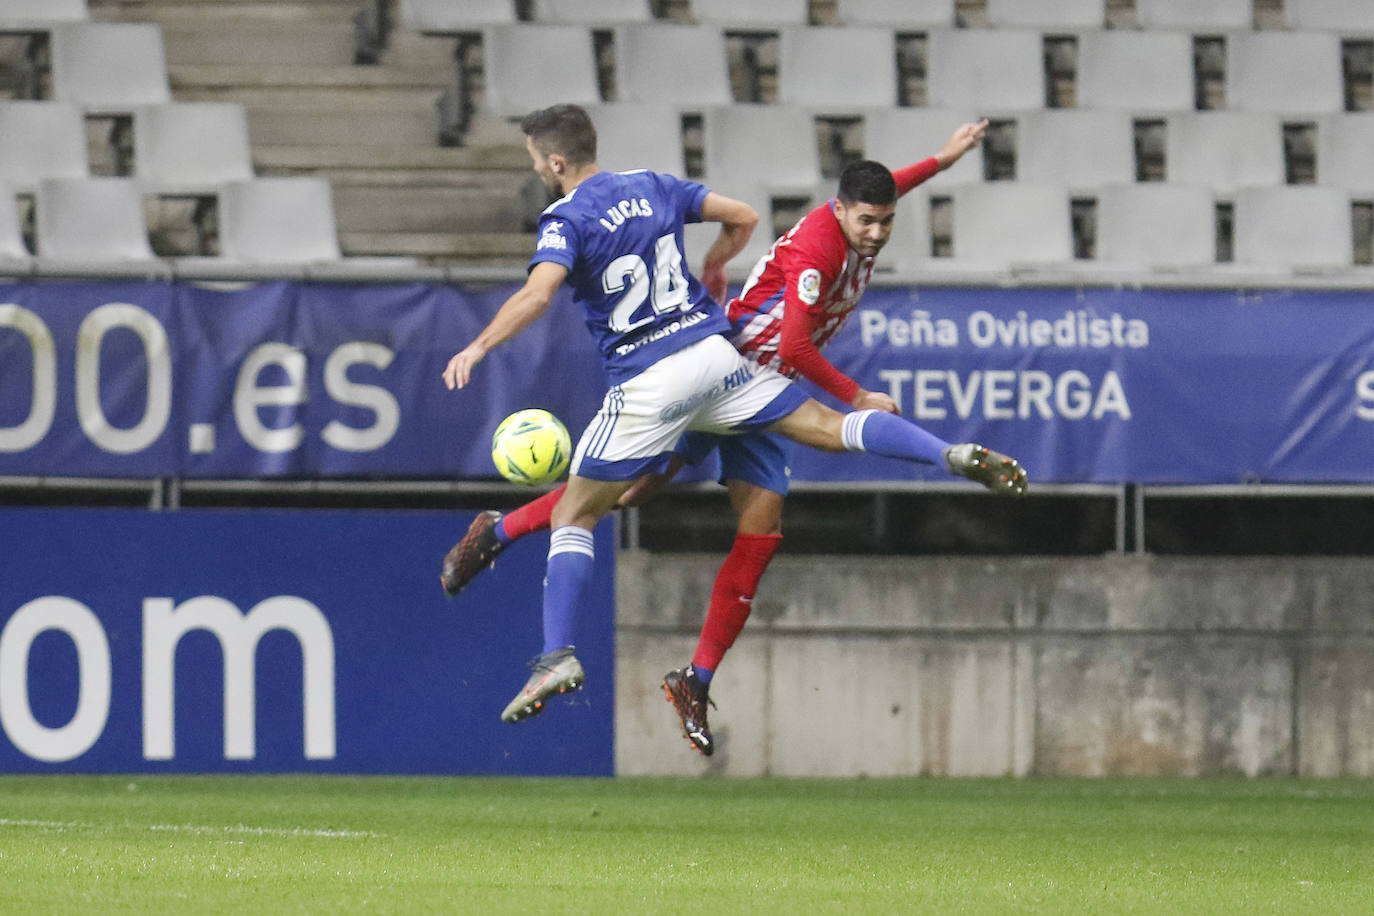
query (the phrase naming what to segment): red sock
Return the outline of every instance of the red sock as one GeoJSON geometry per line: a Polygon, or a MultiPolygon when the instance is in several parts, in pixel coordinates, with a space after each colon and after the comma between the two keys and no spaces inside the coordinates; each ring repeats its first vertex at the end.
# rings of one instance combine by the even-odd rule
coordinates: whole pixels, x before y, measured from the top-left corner
{"type": "Polygon", "coordinates": [[[566,488],[566,483],[504,515],[499,525],[510,542],[527,534],[548,529],[550,525],[551,514],[566,488]]]}
{"type": "Polygon", "coordinates": [[[759,580],[781,542],[782,535],[751,535],[739,534],[715,579],[709,608],[692,664],[714,671],[743,628],[749,616],[759,580]]]}

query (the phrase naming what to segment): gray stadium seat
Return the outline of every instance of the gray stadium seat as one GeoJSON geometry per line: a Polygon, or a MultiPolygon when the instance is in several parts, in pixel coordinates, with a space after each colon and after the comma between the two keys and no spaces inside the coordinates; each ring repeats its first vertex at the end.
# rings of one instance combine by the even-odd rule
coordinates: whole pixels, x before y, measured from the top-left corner
{"type": "Polygon", "coordinates": [[[1018,117],[1016,174],[1018,180],[1032,182],[1064,182],[1072,188],[1091,188],[1098,185],[1131,182],[1135,177],[1134,137],[1131,114],[1125,112],[1075,109],[1046,110],[1026,113],[1018,117]]]}
{"type": "Polygon", "coordinates": [[[949,28],[955,25],[955,0],[836,0],[836,21],[843,25],[881,25],[905,30],[931,28],[949,28]]]}
{"type": "Polygon", "coordinates": [[[221,183],[254,177],[246,114],[243,106],[234,103],[186,102],[137,108],[133,115],[135,174],[149,191],[161,193],[213,193],[221,183]]]}
{"type": "Polygon", "coordinates": [[[851,110],[860,105],[895,106],[897,101],[895,36],[892,29],[860,26],[834,27],[790,27],[780,31],[778,97],[780,102],[814,108],[851,110]],[[883,61],[892,61],[890,66],[877,65],[883,61]],[[855,61],[865,61],[865,66],[855,66],[855,61]]]}
{"type": "Polygon", "coordinates": [[[337,238],[331,187],[326,179],[312,177],[274,177],[226,183],[219,192],[220,251],[222,258],[232,261],[254,263],[295,264],[339,260],[341,256],[337,238]]]}
{"type": "Polygon", "coordinates": [[[451,34],[469,32],[478,32],[490,25],[516,24],[515,5],[509,0],[400,0],[399,18],[402,25],[409,29],[432,34],[451,34]]]}
{"type": "Polygon", "coordinates": [[[141,188],[138,182],[129,178],[99,177],[76,179],[47,179],[39,184],[36,196],[35,234],[36,254],[41,258],[86,262],[116,262],[150,260],[156,258],[149,243],[141,188]]]}
{"type": "Polygon", "coordinates": [[[1277,115],[1221,111],[1202,111],[1173,114],[1166,117],[1165,163],[1166,179],[1173,183],[1202,185],[1224,192],[1243,186],[1264,186],[1281,185],[1286,181],[1281,121],[1277,115]]]}
{"type": "Polygon", "coordinates": [[[1189,31],[1246,29],[1253,25],[1253,13],[1252,0],[1209,0],[1202,2],[1195,0],[1134,0],[1137,24],[1143,29],[1162,30],[1175,29],[1189,31]]]}
{"type": "Polygon", "coordinates": [[[736,184],[746,187],[760,185],[809,192],[821,178],[814,120],[808,112],[796,106],[739,104],[705,111],[703,116],[705,165],[705,174],[709,182],[732,197],[731,187],[736,184]]]}
{"type": "Polygon", "coordinates": [[[695,22],[732,26],[769,25],[774,26],[790,24],[802,25],[807,23],[809,12],[807,0],[723,0],[691,0],[691,11],[695,22]]]}
{"type": "Polygon", "coordinates": [[[1193,51],[1191,36],[1183,32],[1099,30],[1081,33],[1078,38],[1076,105],[1081,108],[1122,109],[1141,113],[1154,111],[1191,110],[1194,106],[1193,51]]]}
{"type": "Polygon", "coordinates": [[[1179,269],[1205,266],[1215,262],[1215,200],[1210,189],[1198,186],[1161,183],[1135,183],[1101,187],[1096,194],[1097,212],[1096,260],[1105,263],[1151,269],[1179,269]]]}
{"type": "Polygon", "coordinates": [[[729,69],[723,36],[719,28],[661,23],[622,26],[615,31],[618,100],[622,102],[637,102],[696,107],[727,105],[733,102],[729,82],[729,69]]]}
{"type": "Polygon", "coordinates": [[[1339,189],[1315,186],[1282,186],[1238,189],[1234,203],[1234,259],[1237,265],[1262,267],[1289,266],[1296,268],[1342,268],[1352,266],[1353,250],[1350,196],[1339,189]]]}
{"type": "Polygon", "coordinates": [[[0,182],[0,262],[27,259],[30,255],[23,241],[18,208],[14,189],[0,182]]]}
{"type": "Polygon", "coordinates": [[[1327,30],[1346,32],[1374,32],[1374,5],[1364,0],[1283,0],[1284,19],[1289,28],[1298,29],[1327,30]]]}
{"type": "Polygon", "coordinates": [[[1339,188],[1365,196],[1374,195],[1374,112],[1346,112],[1325,117],[1318,123],[1317,138],[1317,180],[1319,184],[1339,188]]]}
{"type": "Polygon", "coordinates": [[[980,184],[963,184],[950,188],[953,208],[952,254],[954,259],[975,264],[1011,268],[1020,265],[1042,265],[1067,264],[1073,260],[1069,193],[1063,185],[1020,182],[987,182],[980,184]]]}
{"type": "Polygon", "coordinates": [[[45,29],[55,23],[87,20],[89,16],[86,0],[0,0],[0,31],[21,31],[45,29]]]}
{"type": "Polygon", "coordinates": [[[685,172],[680,116],[675,109],[663,105],[623,102],[588,107],[597,131],[598,163],[610,171],[618,171],[643,168],[681,176],[685,172]]]}
{"type": "Polygon", "coordinates": [[[510,117],[522,117],[532,111],[558,103],[595,104],[600,101],[591,35],[587,27],[568,25],[519,25],[489,28],[484,31],[485,83],[485,109],[488,114],[510,117]]]}
{"type": "MultiPolygon", "coordinates": [[[[864,123],[864,156],[895,169],[921,160],[937,153],[960,125],[978,120],[976,113],[970,110],[895,107],[867,111],[864,123]]],[[[939,180],[964,183],[981,180],[983,174],[982,150],[981,145],[971,150],[939,180]]]]}
{"type": "Polygon", "coordinates": [[[564,23],[603,24],[622,22],[648,21],[653,19],[648,0],[597,0],[593,4],[583,0],[534,0],[534,19],[539,22],[564,23]]]}
{"type": "Polygon", "coordinates": [[[120,23],[91,22],[64,24],[53,29],[51,35],[52,98],[79,104],[90,114],[123,114],[140,105],[159,104],[171,101],[161,27],[156,25],[120,23]]]}
{"type": "Polygon", "coordinates": [[[87,144],[82,114],[75,105],[59,102],[35,101],[0,101],[0,180],[20,192],[33,192],[41,180],[47,178],[80,178],[88,176],[87,144]]]}
{"type": "Polygon", "coordinates": [[[1103,27],[1105,19],[1105,0],[986,0],[986,14],[989,25],[996,28],[1077,29],[1085,28],[1092,29],[1103,27]]]}
{"type": "Polygon", "coordinates": [[[927,60],[927,102],[930,106],[988,111],[1018,111],[1039,109],[1045,104],[1045,85],[1041,34],[1035,31],[1014,29],[958,29],[954,30],[930,30],[928,37],[927,60]]]}
{"type": "Polygon", "coordinates": [[[1267,111],[1310,115],[1342,111],[1344,107],[1341,38],[1335,33],[1257,31],[1232,33],[1227,36],[1227,73],[1226,86],[1227,108],[1240,111],[1267,111]]]}
{"type": "MultiPolygon", "coordinates": [[[[757,184],[746,184],[736,181],[727,186],[719,186],[709,182],[712,189],[753,206],[760,216],[760,221],[743,251],[727,264],[727,275],[736,283],[745,279],[758,261],[770,248],[776,237],[771,220],[771,195],[767,189],[757,184]]],[[[693,223],[686,226],[684,232],[685,252],[691,272],[699,277],[704,256],[712,243],[719,236],[720,227],[719,223],[693,223]]]]}

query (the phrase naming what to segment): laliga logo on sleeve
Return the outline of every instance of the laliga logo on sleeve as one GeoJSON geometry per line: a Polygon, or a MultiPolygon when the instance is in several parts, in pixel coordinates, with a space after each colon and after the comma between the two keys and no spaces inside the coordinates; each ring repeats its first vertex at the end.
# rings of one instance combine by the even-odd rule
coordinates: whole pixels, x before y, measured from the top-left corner
{"type": "Polygon", "coordinates": [[[797,287],[800,299],[808,305],[813,305],[819,300],[821,277],[820,272],[816,269],[812,268],[804,271],[799,275],[797,287]]]}

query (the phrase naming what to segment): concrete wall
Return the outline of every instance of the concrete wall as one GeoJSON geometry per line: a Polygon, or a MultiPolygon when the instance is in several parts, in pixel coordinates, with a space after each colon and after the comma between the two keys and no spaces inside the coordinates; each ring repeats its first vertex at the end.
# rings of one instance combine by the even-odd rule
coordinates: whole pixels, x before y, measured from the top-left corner
{"type": "Polygon", "coordinates": [[[749,624],[715,677],[711,721],[720,748],[709,760],[690,750],[658,685],[665,671],[689,661],[721,556],[624,552],[618,571],[617,767],[621,774],[934,775],[1300,774],[1374,776],[1374,560],[1321,558],[895,558],[778,556],[764,579],[749,624]]]}

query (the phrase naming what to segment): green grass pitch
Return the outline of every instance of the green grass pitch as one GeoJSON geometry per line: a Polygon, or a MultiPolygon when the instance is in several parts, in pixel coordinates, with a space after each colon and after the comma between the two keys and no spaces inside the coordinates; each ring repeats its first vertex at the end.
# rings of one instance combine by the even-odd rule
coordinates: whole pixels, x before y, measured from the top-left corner
{"type": "Polygon", "coordinates": [[[1374,782],[1273,780],[879,780],[565,779],[280,777],[0,777],[0,913],[541,913],[1135,913],[1374,913],[1374,782]]]}

